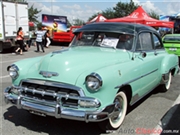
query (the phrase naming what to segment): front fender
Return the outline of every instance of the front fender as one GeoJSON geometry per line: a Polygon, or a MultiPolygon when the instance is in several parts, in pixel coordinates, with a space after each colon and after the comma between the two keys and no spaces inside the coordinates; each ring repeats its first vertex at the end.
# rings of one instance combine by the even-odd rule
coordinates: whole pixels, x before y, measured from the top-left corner
{"type": "MultiPolygon", "coordinates": [[[[132,66],[132,63],[128,62],[124,62],[126,63],[117,63],[116,65],[112,65],[93,72],[95,72],[100,75],[103,81],[103,84],[100,90],[95,92],[88,90],[85,84],[85,78],[88,74],[86,73],[90,73],[92,72],[87,72],[82,74],[78,79],[76,84],[77,86],[82,88],[83,89],[86,96],[96,98],[102,103],[102,107],[107,105],[113,103],[115,97],[119,89],[117,86],[120,86],[128,82],[133,78],[137,78],[139,72],[137,72],[138,68],[140,70],[138,65],[134,66],[132,66]],[[129,67],[131,68],[126,68],[129,67]]],[[[135,89],[137,89],[140,87],[133,83],[132,82],[134,90],[135,89]]],[[[135,63],[134,60],[133,62],[135,63]]],[[[133,65],[135,65],[134,63],[133,65]]]]}
{"type": "Polygon", "coordinates": [[[23,60],[13,63],[19,68],[19,72],[20,76],[16,79],[11,81],[13,81],[12,83],[15,85],[19,85],[19,84],[21,80],[21,79],[25,79],[27,76],[27,74],[30,68],[35,68],[33,69],[38,68],[39,62],[42,58],[42,56],[38,57],[36,57],[23,60]]]}

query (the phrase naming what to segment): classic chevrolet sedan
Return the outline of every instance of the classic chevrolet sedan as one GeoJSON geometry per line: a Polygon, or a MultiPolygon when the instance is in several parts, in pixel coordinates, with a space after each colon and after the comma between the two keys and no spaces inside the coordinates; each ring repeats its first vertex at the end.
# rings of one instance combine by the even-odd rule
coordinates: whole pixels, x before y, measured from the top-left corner
{"type": "Polygon", "coordinates": [[[127,108],[131,106],[158,86],[164,91],[166,91],[170,88],[172,76],[175,76],[179,71],[178,60],[178,56],[173,54],[169,54],[165,51],[160,35],[152,28],[144,25],[129,23],[110,23],[104,22],[85,25],[74,32],[75,36],[68,48],[55,51],[44,56],[22,60],[14,63],[7,67],[8,72],[12,79],[12,86],[7,87],[4,92],[5,101],[16,105],[18,109],[25,109],[31,113],[43,116],[52,116],[56,118],[61,118],[89,122],[98,122],[100,126],[104,131],[109,130],[115,130],[119,128],[124,120],[127,112],[127,108]]]}

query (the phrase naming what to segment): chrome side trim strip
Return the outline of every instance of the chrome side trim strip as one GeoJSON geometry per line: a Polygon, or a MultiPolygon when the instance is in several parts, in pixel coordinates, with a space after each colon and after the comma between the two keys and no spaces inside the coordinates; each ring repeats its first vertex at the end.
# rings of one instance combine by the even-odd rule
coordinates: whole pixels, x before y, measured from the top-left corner
{"type": "Polygon", "coordinates": [[[115,87],[115,89],[117,89],[123,86],[131,83],[140,79],[144,77],[157,71],[159,69],[156,69],[146,74],[140,76],[136,78],[122,84],[115,87]]]}

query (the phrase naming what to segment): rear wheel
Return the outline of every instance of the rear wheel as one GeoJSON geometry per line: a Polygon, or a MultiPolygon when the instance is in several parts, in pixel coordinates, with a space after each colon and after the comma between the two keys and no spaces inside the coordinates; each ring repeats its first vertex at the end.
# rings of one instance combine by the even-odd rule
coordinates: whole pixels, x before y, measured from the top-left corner
{"type": "Polygon", "coordinates": [[[169,79],[165,80],[165,83],[161,85],[159,86],[161,86],[161,90],[165,92],[169,90],[170,88],[171,83],[172,79],[172,76],[170,71],[168,74],[168,78],[169,79]]]}
{"type": "Polygon", "coordinates": [[[115,106],[114,112],[112,114],[109,118],[109,119],[99,123],[100,128],[104,131],[110,130],[114,130],[118,129],[124,120],[126,115],[127,109],[127,98],[126,94],[122,91],[120,91],[116,96],[114,100],[115,106]]]}

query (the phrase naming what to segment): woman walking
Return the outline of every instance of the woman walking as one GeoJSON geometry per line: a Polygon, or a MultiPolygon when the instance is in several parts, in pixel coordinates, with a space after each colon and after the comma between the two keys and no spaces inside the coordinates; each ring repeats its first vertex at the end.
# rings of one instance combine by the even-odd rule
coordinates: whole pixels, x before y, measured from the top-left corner
{"type": "Polygon", "coordinates": [[[23,27],[19,27],[18,32],[17,30],[17,34],[16,41],[17,39],[17,44],[19,44],[19,47],[15,50],[16,54],[20,49],[20,55],[24,54],[23,53],[23,49],[24,41],[23,42],[24,38],[24,34],[22,28],[23,27]]]}
{"type": "Polygon", "coordinates": [[[46,48],[48,48],[51,42],[50,39],[50,34],[49,30],[47,30],[46,35],[46,48]]]}

